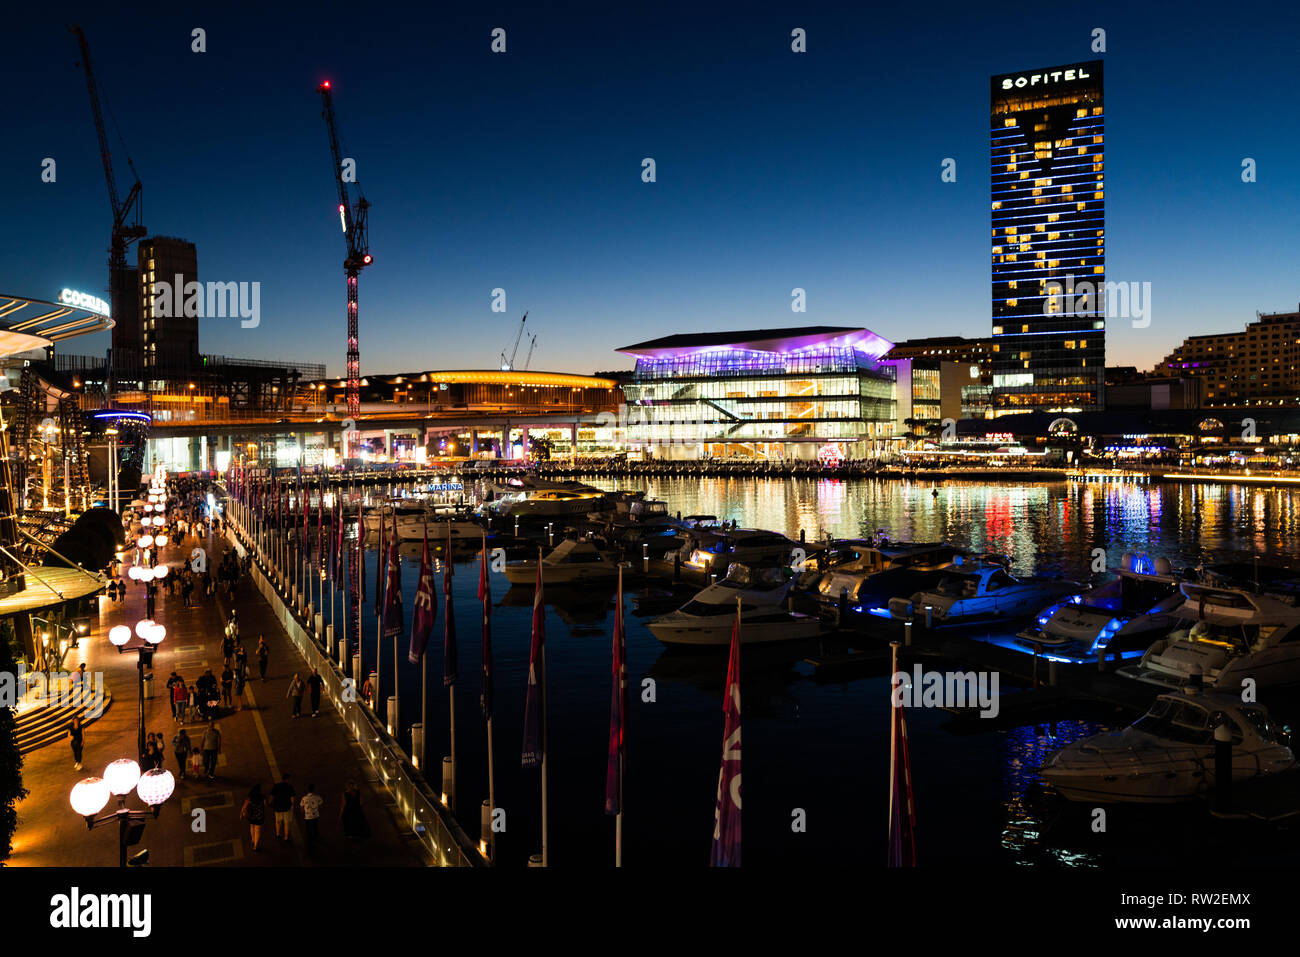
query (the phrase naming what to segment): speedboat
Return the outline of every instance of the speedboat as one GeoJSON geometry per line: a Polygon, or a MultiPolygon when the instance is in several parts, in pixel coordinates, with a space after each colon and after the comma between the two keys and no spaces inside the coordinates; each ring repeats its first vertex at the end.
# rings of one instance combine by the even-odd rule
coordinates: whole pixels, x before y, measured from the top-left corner
{"type": "Polygon", "coordinates": [[[1197,693],[1190,691],[1160,694],[1146,714],[1125,730],[1094,735],[1070,744],[1052,754],[1038,773],[1068,800],[1083,802],[1171,803],[1186,800],[1214,786],[1216,771],[1214,729],[1225,724],[1232,736],[1232,780],[1242,780],[1286,771],[1296,764],[1285,735],[1259,703],[1243,703],[1239,695],[1197,693]]]}
{"type": "Polygon", "coordinates": [[[1124,553],[1115,579],[1085,593],[1074,594],[1043,609],[1008,647],[1031,654],[1038,649],[1049,658],[1069,663],[1096,663],[1099,654],[1135,657],[1157,639],[1169,634],[1180,622],[1174,613],[1186,600],[1179,588],[1186,576],[1174,571],[1169,560],[1163,557],[1152,562],[1147,556],[1124,553]]]}
{"type": "Polygon", "coordinates": [[[1180,587],[1185,600],[1175,613],[1180,625],[1167,637],[1152,644],[1136,665],[1119,669],[1117,673],[1163,687],[1178,688],[1197,674],[1205,685],[1229,692],[1240,692],[1244,678],[1254,678],[1257,687],[1290,685],[1300,682],[1300,609],[1276,598],[1240,590],[1216,588],[1202,584],[1184,583],[1180,587]]]}
{"type": "Polygon", "coordinates": [[[657,618],[648,624],[649,630],[663,643],[673,645],[724,646],[729,643],[739,600],[741,620],[740,637],[744,645],[814,638],[822,632],[821,624],[816,617],[786,610],[782,605],[791,584],[791,571],[785,567],[754,569],[740,563],[733,563],[724,578],[699,592],[692,600],[675,611],[657,618]]]}
{"type": "MultiPolygon", "coordinates": [[[[542,575],[544,585],[561,585],[613,581],[617,576],[617,564],[600,551],[594,544],[587,540],[567,539],[542,559],[542,575]]],[[[538,562],[536,558],[527,560],[507,563],[503,569],[507,579],[513,585],[536,585],[538,562]]]]}
{"type": "Polygon", "coordinates": [[[1062,579],[1041,577],[1021,578],[1015,576],[1002,564],[982,561],[963,565],[946,574],[933,589],[917,592],[909,598],[894,598],[889,601],[890,616],[895,619],[922,623],[930,627],[963,626],[1027,616],[1050,601],[1087,590],[1087,585],[1062,579]]]}
{"type": "Polygon", "coordinates": [[[679,550],[683,565],[705,572],[719,572],[736,563],[752,566],[763,564],[784,564],[788,562],[795,543],[778,532],[750,529],[740,529],[721,526],[700,526],[682,531],[685,541],[679,550]]]}

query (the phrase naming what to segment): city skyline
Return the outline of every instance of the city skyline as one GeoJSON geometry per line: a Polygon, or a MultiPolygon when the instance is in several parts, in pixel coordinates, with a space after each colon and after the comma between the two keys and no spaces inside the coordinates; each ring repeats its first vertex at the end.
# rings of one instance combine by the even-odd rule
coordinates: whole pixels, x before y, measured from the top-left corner
{"type": "MultiPolygon", "coordinates": [[[[1300,137],[1281,80],[1285,34],[1266,23],[1215,22],[1215,58],[1207,58],[1194,16],[1175,25],[1116,9],[1079,16],[1048,12],[1033,31],[1010,20],[953,12],[931,45],[918,36],[919,14],[820,16],[766,13],[737,24],[695,16],[688,31],[672,20],[644,22],[623,15],[418,20],[399,37],[359,30],[348,53],[325,15],[306,22],[272,13],[250,34],[233,15],[184,19],[162,15],[128,31],[100,16],[82,20],[111,112],[109,133],[121,183],[129,154],[144,183],[144,220],[152,235],[177,235],[197,245],[199,280],[262,282],[262,324],[251,330],[230,319],[200,321],[202,351],[326,362],[331,376],[342,375],[345,340],[343,253],[316,83],[331,79],[345,145],[370,202],[374,264],[360,281],[362,374],[414,368],[494,368],[526,309],[538,340],[532,368],[584,372],[626,367],[619,345],[684,332],[809,325],[863,325],[895,341],[923,336],[988,336],[988,78],[1040,64],[1107,60],[1108,280],[1152,284],[1150,327],[1108,322],[1106,364],[1152,368],[1186,336],[1242,328],[1257,312],[1289,311],[1300,297],[1300,267],[1284,253],[1294,206],[1287,165],[1300,137]],[[384,63],[426,52],[429,85],[395,84],[384,63]],[[507,53],[489,52],[493,27],[507,29],[507,53]],[[1090,52],[1092,28],[1107,29],[1107,53],[1090,52]],[[191,53],[190,29],[205,28],[207,52],[191,53]],[[792,53],[790,31],[806,29],[808,53],[792,53]],[[656,159],[656,183],[642,183],[642,158],[656,159]],[[1242,159],[1257,162],[1258,182],[1242,182],[1242,159]],[[792,289],[805,289],[807,312],[791,311],[792,289]],[[941,180],[943,160],[956,160],[956,183],[941,180]],[[506,311],[491,311],[495,288],[506,289],[506,311]],[[1159,48],[1138,38],[1160,31],[1159,48]]],[[[15,215],[33,226],[10,248],[7,292],[52,299],[66,286],[106,297],[109,212],[75,46],[65,24],[46,18],[19,26],[20,50],[5,67],[11,86],[40,63],[46,80],[14,109],[30,150],[5,157],[15,215]],[[42,157],[57,159],[57,182],[40,182],[42,157]]],[[[103,353],[107,334],[80,347],[103,353]]]]}

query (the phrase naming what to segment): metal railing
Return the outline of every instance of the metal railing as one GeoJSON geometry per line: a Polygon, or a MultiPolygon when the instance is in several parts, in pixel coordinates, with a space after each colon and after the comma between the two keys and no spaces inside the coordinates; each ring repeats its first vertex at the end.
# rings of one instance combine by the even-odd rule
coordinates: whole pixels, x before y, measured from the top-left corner
{"type": "Polygon", "coordinates": [[[241,549],[253,551],[252,576],[256,587],[266,599],[277,619],[308,665],[316,669],[324,681],[323,694],[329,699],[373,766],[380,780],[391,792],[404,825],[414,834],[437,866],[464,867],[489,866],[482,854],[372,711],[359,700],[355,686],[324,651],[267,574],[271,568],[263,549],[228,511],[227,524],[232,541],[241,549]]]}

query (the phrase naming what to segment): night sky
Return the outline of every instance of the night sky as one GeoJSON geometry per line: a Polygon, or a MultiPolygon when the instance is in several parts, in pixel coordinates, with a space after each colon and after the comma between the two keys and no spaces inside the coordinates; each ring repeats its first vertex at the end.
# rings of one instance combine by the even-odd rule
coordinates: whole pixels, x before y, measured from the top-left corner
{"type": "MultiPolygon", "coordinates": [[[[1295,57],[1300,14],[1292,4],[1142,9],[1130,4],[925,4],[837,13],[830,6],[727,4],[720,13],[652,3],[521,12],[498,6],[471,13],[354,3],[247,12],[222,3],[183,14],[97,5],[82,13],[7,12],[3,62],[5,223],[0,291],[52,300],[65,285],[107,296],[107,248],[111,216],[71,22],[83,25],[125,149],[108,119],[120,193],[129,186],[128,151],[144,184],[144,221],[152,233],[182,236],[198,245],[200,280],[261,281],[261,327],[243,330],[233,318],[201,321],[201,350],[231,356],[321,361],[341,375],[345,348],[344,246],[317,83],[331,79],[345,154],[354,157],[369,202],[373,264],[360,279],[362,373],[439,368],[495,368],[525,309],[538,341],[531,368],[582,373],[631,366],[614,348],[669,333],[811,324],[864,325],[893,340],[926,335],[989,336],[988,76],[1091,59],[1091,29],[1105,27],[1107,279],[1152,283],[1152,323],[1141,330],[1120,319],[1109,323],[1107,363],[1151,366],[1188,334],[1239,329],[1259,311],[1293,310],[1300,301],[1300,112],[1295,57]],[[808,53],[790,52],[792,28],[807,29],[808,53]],[[490,53],[491,30],[507,29],[507,54],[490,53]],[[207,53],[191,53],[191,28],[207,30],[207,53]],[[791,288],[807,290],[807,313],[791,313],[791,288]],[[57,183],[40,182],[42,158],[57,160],[57,183]],[[957,183],[940,182],[943,158],[957,160],[957,183]],[[641,182],[642,158],[657,160],[657,183],[641,182]],[[1256,159],[1258,182],[1241,182],[1242,158],[1256,159]],[[490,311],[493,288],[506,289],[507,311],[490,311]]],[[[107,334],[70,343],[62,351],[103,354],[107,334]]]]}

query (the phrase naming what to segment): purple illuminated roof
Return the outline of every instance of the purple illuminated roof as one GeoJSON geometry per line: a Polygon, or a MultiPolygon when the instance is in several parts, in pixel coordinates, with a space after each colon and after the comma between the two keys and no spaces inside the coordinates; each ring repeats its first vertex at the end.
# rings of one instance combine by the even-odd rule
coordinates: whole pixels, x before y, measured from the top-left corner
{"type": "Polygon", "coordinates": [[[893,343],[865,328],[854,327],[805,326],[784,328],[673,335],[616,349],[619,353],[648,358],[666,358],[731,349],[779,354],[822,349],[834,346],[851,347],[877,360],[893,348],[893,343]]]}

